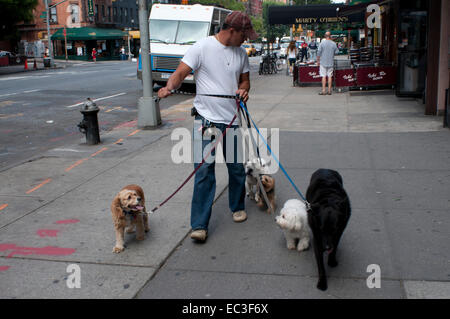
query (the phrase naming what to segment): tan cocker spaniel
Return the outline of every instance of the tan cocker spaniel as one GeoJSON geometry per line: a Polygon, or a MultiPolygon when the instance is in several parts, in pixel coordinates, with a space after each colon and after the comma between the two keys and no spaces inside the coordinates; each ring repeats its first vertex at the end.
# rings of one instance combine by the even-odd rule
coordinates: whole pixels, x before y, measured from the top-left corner
{"type": "Polygon", "coordinates": [[[116,243],[113,249],[113,253],[121,253],[124,249],[124,232],[130,233],[136,231],[136,240],[143,240],[145,237],[145,232],[149,232],[148,218],[145,206],[145,199],[143,190],[140,186],[132,184],[124,187],[114,198],[111,205],[111,210],[116,236],[116,243]]]}

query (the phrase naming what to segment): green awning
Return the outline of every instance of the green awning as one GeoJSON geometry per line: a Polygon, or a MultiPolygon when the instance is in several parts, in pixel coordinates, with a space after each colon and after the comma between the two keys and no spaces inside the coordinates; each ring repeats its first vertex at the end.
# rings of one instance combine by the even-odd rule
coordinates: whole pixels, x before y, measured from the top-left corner
{"type": "MultiPolygon", "coordinates": [[[[87,27],[82,27],[80,28],[66,28],[67,40],[102,40],[121,39],[126,36],[127,36],[127,32],[117,29],[110,29],[87,27]]],[[[63,32],[64,28],[60,28],[51,37],[52,40],[64,40],[64,34],[63,32]]]]}

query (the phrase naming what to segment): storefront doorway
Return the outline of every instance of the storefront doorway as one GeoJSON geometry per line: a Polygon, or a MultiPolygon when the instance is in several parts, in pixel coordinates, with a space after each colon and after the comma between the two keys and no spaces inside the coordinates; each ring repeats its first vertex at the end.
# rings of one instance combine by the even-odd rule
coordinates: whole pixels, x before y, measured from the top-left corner
{"type": "MultiPolygon", "coordinates": [[[[404,8],[401,6],[399,11],[398,42],[398,83],[396,92],[397,96],[423,97],[425,90],[427,63],[427,26],[428,14],[426,8],[404,8]]],[[[422,4],[427,3],[423,1],[422,4]]]]}

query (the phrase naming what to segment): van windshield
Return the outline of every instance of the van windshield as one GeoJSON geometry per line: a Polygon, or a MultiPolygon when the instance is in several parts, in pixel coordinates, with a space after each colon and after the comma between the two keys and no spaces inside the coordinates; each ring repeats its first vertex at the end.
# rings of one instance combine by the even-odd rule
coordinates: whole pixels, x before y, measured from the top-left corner
{"type": "Polygon", "coordinates": [[[184,44],[192,44],[208,35],[209,22],[188,21],[160,20],[150,19],[150,34],[151,42],[158,42],[184,44]]]}

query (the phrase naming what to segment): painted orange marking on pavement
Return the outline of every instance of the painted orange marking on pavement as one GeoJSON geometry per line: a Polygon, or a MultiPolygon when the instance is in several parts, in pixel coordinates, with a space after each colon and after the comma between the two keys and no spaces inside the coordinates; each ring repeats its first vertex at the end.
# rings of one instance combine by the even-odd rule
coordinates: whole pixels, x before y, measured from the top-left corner
{"type": "Polygon", "coordinates": [[[85,161],[89,159],[86,158],[84,159],[79,160],[72,165],[65,169],[66,172],[68,172],[77,166],[81,164],[85,161]]]}
{"type": "Polygon", "coordinates": [[[121,143],[123,140],[123,138],[121,138],[115,142],[113,143],[116,144],[121,143]]]}
{"type": "Polygon", "coordinates": [[[76,219],[66,219],[68,220],[64,220],[56,221],[55,224],[72,224],[80,222],[80,220],[76,219]]]}
{"type": "Polygon", "coordinates": [[[25,114],[21,113],[16,113],[18,114],[0,114],[0,119],[7,119],[17,117],[23,116],[25,114]]]}
{"type": "Polygon", "coordinates": [[[141,130],[139,129],[137,130],[136,130],[128,135],[128,136],[132,136],[136,134],[141,130]]]}
{"type": "Polygon", "coordinates": [[[59,230],[47,229],[40,229],[37,231],[37,235],[43,238],[46,237],[57,237],[59,230]]]}
{"type": "Polygon", "coordinates": [[[0,244],[0,252],[4,252],[9,250],[11,251],[7,257],[7,258],[11,258],[15,255],[39,255],[60,256],[67,256],[72,254],[77,250],[70,248],[64,248],[51,246],[41,247],[24,247],[18,246],[14,244],[0,244]]]}
{"type": "Polygon", "coordinates": [[[108,149],[109,148],[105,147],[96,152],[91,155],[91,157],[93,157],[108,149]]]}
{"type": "Polygon", "coordinates": [[[4,209],[9,205],[7,204],[2,204],[4,205],[0,205],[0,211],[4,209]]]}
{"type": "Polygon", "coordinates": [[[44,181],[40,184],[33,188],[27,191],[26,194],[29,194],[35,191],[44,185],[50,182],[51,180],[50,178],[44,181]]]}
{"type": "Polygon", "coordinates": [[[113,130],[123,128],[131,127],[135,127],[137,124],[137,120],[132,120],[134,121],[123,122],[125,123],[120,124],[113,128],[113,130]]]}

